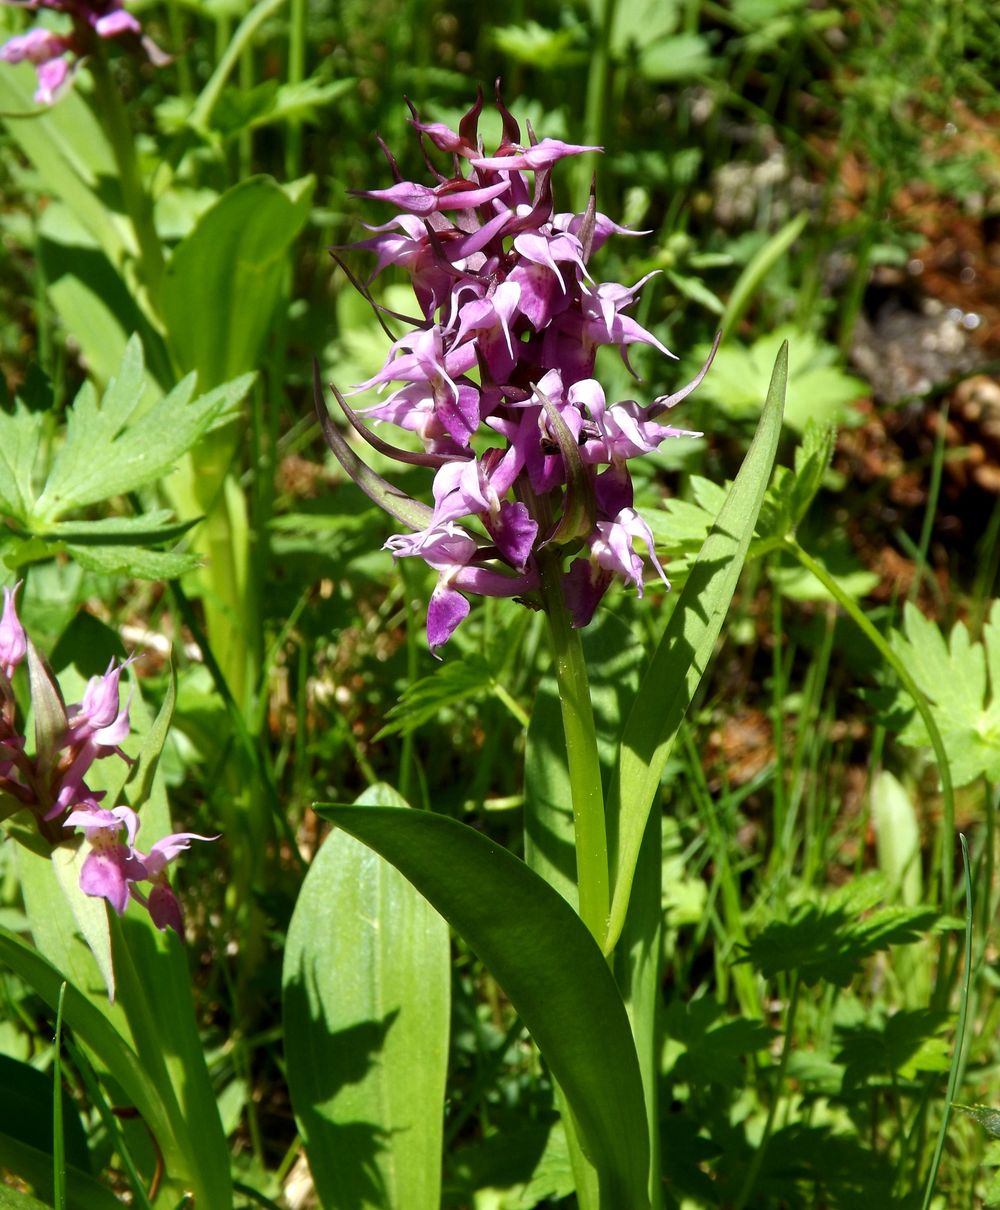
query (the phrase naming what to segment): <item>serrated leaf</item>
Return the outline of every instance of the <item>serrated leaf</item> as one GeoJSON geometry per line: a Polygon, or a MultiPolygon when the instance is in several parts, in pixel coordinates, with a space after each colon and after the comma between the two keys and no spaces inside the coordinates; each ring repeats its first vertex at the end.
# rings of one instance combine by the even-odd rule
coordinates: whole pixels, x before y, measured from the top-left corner
{"type": "MultiPolygon", "coordinates": [[[[994,601],[981,643],[973,642],[964,623],[955,624],[947,642],[936,624],[923,616],[915,606],[908,602],[904,612],[903,634],[893,633],[892,642],[922,692],[926,695],[947,752],[955,785],[961,786],[981,777],[996,783],[1000,776],[1000,601],[994,601]]],[[[927,746],[930,740],[919,716],[915,714],[898,738],[910,746],[927,746]]],[[[890,709],[913,705],[902,689],[897,691],[890,709]]]]}
{"type": "Polygon", "coordinates": [[[939,1072],[948,1070],[950,1060],[947,1042],[939,1036],[951,1019],[949,1014],[920,1009],[916,1010],[900,1010],[887,1018],[838,1030],[840,1048],[835,1060],[845,1066],[843,1085],[845,1094],[877,1077],[887,1081],[895,1076],[911,1080],[920,1072],[939,1072]]]}
{"type": "MultiPolygon", "coordinates": [[[[846,416],[846,405],[867,391],[866,384],[836,366],[837,349],[820,342],[809,333],[791,326],[784,326],[761,337],[750,347],[724,344],[717,354],[710,374],[700,388],[701,395],[735,419],[750,418],[759,412],[765,398],[771,366],[778,348],[786,339],[790,346],[788,391],[784,423],[802,433],[810,419],[823,423],[837,423],[846,416]]],[[[707,350],[694,350],[697,357],[707,350]]]]}
{"type": "Polygon", "coordinates": [[[138,417],[126,394],[125,387],[141,383],[141,374],[137,376],[134,362],[139,346],[131,344],[123,372],[98,406],[93,388],[86,383],[69,410],[65,441],[54,461],[44,490],[32,509],[33,526],[42,532],[73,510],[128,493],[169,474],[181,457],[213,426],[232,417],[256,377],[249,373],[194,399],[195,376],[184,378],[171,392],[138,417]],[[94,433],[101,435],[96,446],[94,433]]]}
{"type": "Polygon", "coordinates": [[[437,716],[443,710],[460,702],[476,700],[490,694],[494,681],[493,673],[488,663],[480,656],[472,654],[460,660],[453,660],[439,666],[432,675],[419,679],[407,687],[398,703],[387,712],[387,724],[375,735],[376,740],[394,734],[408,734],[437,716]]]}
{"type": "Polygon", "coordinates": [[[27,523],[34,498],[33,474],[38,455],[44,418],[41,413],[29,410],[20,400],[16,400],[12,409],[0,408],[0,511],[23,525],[27,523]]]}
{"type": "Polygon", "coordinates": [[[107,546],[120,542],[124,545],[136,544],[151,545],[178,539],[195,524],[195,520],[177,521],[169,509],[156,509],[138,516],[119,516],[90,521],[72,521],[58,522],[53,525],[51,533],[63,541],[77,545],[107,546]]]}
{"type": "Polygon", "coordinates": [[[749,943],[742,961],[750,961],[768,980],[782,974],[797,974],[809,987],[823,981],[845,988],[869,956],[894,945],[913,943],[938,922],[938,911],[929,907],[912,908],[890,907],[873,910],[859,919],[857,901],[831,898],[826,904],[806,903],[794,908],[788,921],[772,921],[749,943]]]}
{"type": "Polygon", "coordinates": [[[195,569],[201,564],[200,556],[186,552],[165,552],[149,550],[135,546],[117,545],[107,546],[66,544],[65,550],[83,567],[103,575],[123,575],[145,580],[167,580],[174,579],[195,569]]]}
{"type": "MultiPolygon", "coordinates": [[[[956,1103],[952,1107],[959,1110],[979,1123],[993,1139],[1000,1139],[1000,1108],[982,1105],[967,1105],[956,1103]]],[[[997,1147],[996,1162],[1000,1163],[1000,1147],[997,1147]]]]}

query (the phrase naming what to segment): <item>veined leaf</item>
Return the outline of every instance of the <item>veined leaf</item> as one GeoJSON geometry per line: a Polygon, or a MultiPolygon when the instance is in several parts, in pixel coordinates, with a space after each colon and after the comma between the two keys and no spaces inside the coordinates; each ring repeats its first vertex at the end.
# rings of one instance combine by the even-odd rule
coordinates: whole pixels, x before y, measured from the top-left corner
{"type": "MultiPolygon", "coordinates": [[[[321,1204],[369,1210],[390,1206],[435,1210],[440,1206],[444,1096],[447,1071],[450,1003],[450,944],[447,923],[394,866],[344,831],[329,835],[304,880],[288,932],[283,973],[284,1020],[288,1083],[321,1204]]],[[[375,787],[362,797],[368,804],[384,803],[416,816],[389,787],[375,787]]]]}
{"type": "Polygon", "coordinates": [[[146,412],[138,416],[126,388],[141,381],[141,348],[135,339],[129,345],[124,369],[98,406],[93,386],[85,384],[69,412],[65,440],[53,463],[44,490],[32,508],[32,524],[42,532],[73,510],[133,491],[168,474],[200,437],[221,421],[232,417],[255,378],[249,373],[194,399],[195,379],[191,374],[146,412]],[[94,432],[101,436],[98,445],[94,441],[94,432]]]}
{"type": "MultiPolygon", "coordinates": [[[[964,623],[955,624],[946,643],[938,625],[925,617],[911,602],[905,606],[903,634],[893,634],[893,644],[922,692],[926,695],[948,755],[954,784],[961,786],[983,776],[990,782],[1000,781],[1000,601],[994,601],[979,644],[973,641],[964,623]]],[[[918,714],[914,715],[900,735],[901,742],[914,746],[929,746],[929,736],[918,714]]],[[[895,705],[912,705],[904,690],[896,691],[895,705]]]]}
{"type": "Polygon", "coordinates": [[[564,899],[516,857],[472,828],[444,816],[410,810],[323,805],[317,811],[391,861],[462,935],[499,982],[539,1047],[570,1106],[581,1138],[600,1177],[602,1194],[608,1206],[640,1209],[648,1206],[647,1183],[649,1152],[641,1076],[626,1012],[607,964],[586,927],[564,899]]]}
{"type": "Polygon", "coordinates": [[[881,898],[886,888],[880,878],[861,879],[836,892],[824,903],[803,903],[793,909],[787,921],[772,921],[749,944],[741,961],[750,961],[768,980],[782,973],[795,973],[808,986],[822,981],[845,987],[869,956],[893,945],[908,944],[916,941],[939,921],[939,913],[932,907],[874,907],[873,902],[881,898]]]}

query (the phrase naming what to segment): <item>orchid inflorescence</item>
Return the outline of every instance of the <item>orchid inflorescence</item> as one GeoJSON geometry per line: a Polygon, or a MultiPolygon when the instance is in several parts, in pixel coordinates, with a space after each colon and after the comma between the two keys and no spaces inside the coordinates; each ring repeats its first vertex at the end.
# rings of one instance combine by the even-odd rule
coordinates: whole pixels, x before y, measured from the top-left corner
{"type": "Polygon", "coordinates": [[[411,531],[391,536],[385,546],[397,557],[420,557],[439,574],[426,617],[432,651],[447,641],[470,610],[465,593],[533,600],[546,566],[571,558],[561,584],[574,626],[586,626],[615,577],[643,591],[644,565],[635,543],[644,543],[651,565],[669,588],[649,527],[635,509],[628,460],[656,449],[665,439],[698,435],[659,423],[659,418],[700,384],[709,363],[684,388],[644,405],[632,400],[608,404],[601,384],[593,377],[597,346],[615,345],[629,370],[628,346],[642,343],[673,357],[660,341],[626,313],[652,273],[632,286],[594,282],[587,268],[588,258],[614,234],[637,235],[596,210],[593,188],[585,213],[556,212],[550,176],[558,160],[602,149],[537,138],[529,126],[526,145],[497,88],[497,104],[503,123],[503,139],[493,156],[485,155],[478,129],[482,93],[454,131],[441,124],[423,122],[411,104],[412,121],[437,182],[433,187],[403,180],[393,156],[383,144],[396,184],[359,195],[393,205],[400,213],[380,226],[367,226],[374,235],[350,246],[376,253],[373,279],[391,264],[408,270],[421,316],[392,345],[383,368],[349,394],[399,384],[383,401],[358,413],[334,386],[333,392],[352,427],[377,450],[406,463],[434,469],[432,508],[396,490],[361,461],[326,413],[317,376],[317,406],[328,444],[360,488],[411,531]],[[373,433],[366,422],[389,423],[417,433],[425,449],[418,453],[394,447],[373,433]],[[425,143],[452,158],[451,176],[434,169],[425,143]]]}
{"type": "Polygon", "coordinates": [[[116,665],[113,659],[104,675],[90,678],[80,703],[66,708],[54,677],[31,646],[16,612],[15,590],[3,588],[3,611],[0,617],[0,811],[7,816],[25,807],[32,812],[43,836],[55,844],[65,836],[65,829],[82,829],[90,848],[81,868],[80,887],[86,894],[105,898],[120,915],[133,899],[146,908],[158,929],[172,928],[183,937],[183,914],[166,874],[167,865],[195,839],[215,839],[191,833],[172,834],[154,843],[146,854],[134,844],[141,823],[130,806],[102,807],[103,791],[93,791],[84,781],[95,761],[114,757],[132,763],[120,746],[129,734],[129,704],[119,705],[119,684],[122,671],[130,661],[116,665]],[[27,755],[25,737],[18,727],[16,702],[11,683],[17,667],[28,658],[36,739],[36,755],[27,755]],[[149,891],[139,890],[138,883],[150,883],[149,891]]]}
{"type": "Polygon", "coordinates": [[[50,10],[69,18],[70,24],[66,32],[60,33],[41,25],[10,39],[0,47],[0,60],[13,64],[28,61],[36,67],[37,85],[34,99],[41,104],[51,104],[69,83],[75,64],[95,50],[100,40],[116,39],[141,52],[155,65],[161,66],[171,60],[142,30],[139,20],[124,8],[122,0],[5,0],[29,11],[50,10]]]}

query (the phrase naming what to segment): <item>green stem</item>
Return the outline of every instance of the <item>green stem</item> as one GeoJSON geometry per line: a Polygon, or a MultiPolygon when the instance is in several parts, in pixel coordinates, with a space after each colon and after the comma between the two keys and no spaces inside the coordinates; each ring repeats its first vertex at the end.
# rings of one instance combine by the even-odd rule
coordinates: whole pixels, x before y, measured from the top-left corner
{"type": "Polygon", "coordinates": [[[262,0],[246,15],[220,58],[215,70],[203,89],[189,117],[189,124],[196,129],[204,129],[232,71],[241,57],[244,47],[249,46],[261,25],[284,4],[287,0],[262,0]]]}
{"type": "Polygon", "coordinates": [[[821,563],[814,559],[792,538],[786,538],[785,547],[826,589],[872,643],[884,660],[892,669],[913,701],[927,731],[935,756],[941,783],[944,813],[942,869],[941,874],[943,904],[947,909],[951,907],[953,884],[955,803],[949,763],[941,734],[926,698],[919,688],[900,657],[852,598],[844,591],[821,563]]]}
{"type": "Polygon", "coordinates": [[[602,782],[595,725],[587,671],[579,632],[572,628],[562,592],[560,559],[553,554],[541,557],[541,590],[552,647],[565,737],[575,830],[577,875],[580,917],[602,948],[607,933],[610,905],[608,853],[602,782]]]}
{"type": "Polygon", "coordinates": [[[776,1078],[776,1084],[761,1139],[756,1149],[734,1210],[743,1210],[752,1192],[764,1160],[769,1143],[773,1134],[777,1111],[785,1081],[790,1054],[792,1049],[794,1026],[799,1001],[800,983],[798,975],[792,974],[792,985],[786,1017],[785,1035],[776,1078]]]}
{"type": "Polygon", "coordinates": [[[94,83],[96,108],[111,147],[118,173],[125,207],[134,230],[142,279],[153,313],[159,315],[160,294],[164,268],[162,247],[154,224],[152,200],[143,183],[135,152],[135,138],[126,115],[121,95],[113,80],[103,47],[99,47],[89,61],[90,71],[94,83]]]}

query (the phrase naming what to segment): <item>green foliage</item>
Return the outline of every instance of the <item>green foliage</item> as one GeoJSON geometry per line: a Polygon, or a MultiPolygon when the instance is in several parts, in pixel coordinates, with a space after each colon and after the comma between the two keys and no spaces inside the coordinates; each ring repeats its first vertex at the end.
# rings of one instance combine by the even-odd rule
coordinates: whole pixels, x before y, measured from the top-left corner
{"type": "Polygon", "coordinates": [[[758,415],[767,391],[771,366],[782,343],[787,341],[789,346],[788,397],[784,420],[791,429],[801,434],[811,419],[825,426],[848,420],[847,405],[865,393],[866,383],[847,374],[837,366],[837,351],[805,331],[786,325],[763,335],[749,348],[724,345],[717,354],[710,373],[700,389],[702,397],[713,402],[722,414],[738,422],[758,415]]]}
{"type": "MultiPolygon", "coordinates": [[[[903,631],[893,633],[893,647],[904,661],[920,690],[926,695],[945,744],[955,785],[963,785],[983,776],[990,782],[1000,781],[1000,602],[994,602],[980,642],[974,642],[966,625],[960,622],[954,625],[946,642],[938,626],[908,602],[904,609],[903,631]]],[[[899,735],[900,742],[912,746],[927,746],[930,742],[919,714],[914,714],[899,735]]],[[[889,708],[892,712],[907,708],[910,699],[900,690],[889,708]]]]}
{"type": "Polygon", "coordinates": [[[767,979],[794,974],[810,987],[824,981],[845,988],[871,955],[894,946],[914,943],[939,920],[939,913],[931,907],[874,907],[884,893],[884,885],[874,876],[847,884],[820,903],[803,903],[793,908],[787,921],[776,920],[769,923],[751,940],[741,961],[749,961],[767,979]]]}
{"type": "Polygon", "coordinates": [[[67,519],[99,503],[130,494],[163,479],[208,430],[231,419],[252,382],[250,374],[195,398],[195,377],[190,375],[152,407],[142,407],[145,385],[142,349],[137,337],[131,338],[119,372],[100,399],[91,384],[85,384],[68,412],[64,436],[54,442],[46,440],[47,416],[17,399],[12,410],[0,411],[0,507],[14,527],[14,536],[6,535],[4,561],[12,568],[66,551],[87,569],[105,574],[119,572],[142,578],[173,578],[197,564],[192,555],[145,549],[177,540],[192,524],[175,522],[167,510],[155,509],[134,517],[67,519]]]}
{"type": "Polygon", "coordinates": [[[646,1186],[649,1157],[641,1079],[625,1009],[606,963],[588,930],[561,897],[517,858],[468,826],[435,814],[387,808],[323,807],[321,813],[384,856],[426,896],[475,951],[500,984],[533,1037],[567,1099],[590,1160],[599,1175],[602,1192],[611,1202],[640,1208],[647,1204],[646,1186]]]}

